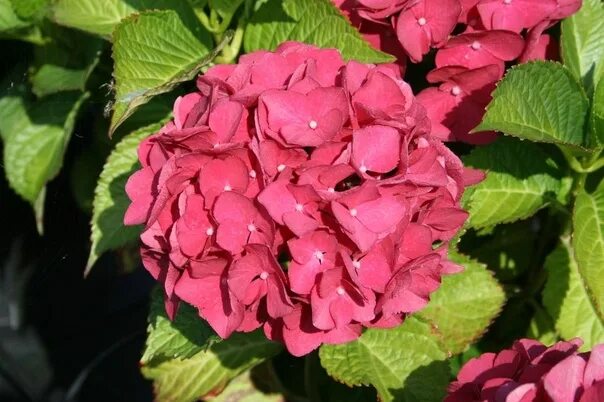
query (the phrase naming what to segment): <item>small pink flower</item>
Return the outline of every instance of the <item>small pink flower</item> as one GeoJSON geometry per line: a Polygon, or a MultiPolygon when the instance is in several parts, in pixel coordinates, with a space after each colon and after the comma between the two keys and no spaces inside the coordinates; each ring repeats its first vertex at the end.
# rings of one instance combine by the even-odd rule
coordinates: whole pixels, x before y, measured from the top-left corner
{"type": "Polygon", "coordinates": [[[382,311],[386,315],[395,315],[402,312],[409,313],[417,311],[424,307],[429,302],[429,295],[439,287],[440,283],[440,275],[438,271],[440,260],[440,256],[433,254],[429,254],[411,261],[400,268],[396,271],[386,286],[383,296],[379,299],[376,307],[378,311],[382,311]]]}
{"type": "Polygon", "coordinates": [[[321,273],[335,267],[336,258],[338,247],[338,242],[335,236],[323,231],[317,231],[298,238],[292,239],[288,242],[288,246],[292,260],[288,268],[288,275],[291,285],[291,289],[298,294],[309,294],[316,281],[317,276],[321,273]]]}
{"type": "Polygon", "coordinates": [[[260,128],[264,134],[290,146],[318,146],[334,138],[348,119],[348,106],[344,92],[338,88],[318,88],[305,95],[289,91],[267,91],[259,98],[259,112],[260,128]]]}
{"type": "Polygon", "coordinates": [[[291,312],[293,305],[287,292],[287,281],[284,273],[269,248],[263,245],[255,244],[245,246],[245,255],[233,263],[228,273],[228,287],[241,303],[247,306],[255,303],[265,297],[268,315],[274,318],[282,317],[291,312]]]}
{"type": "Polygon", "coordinates": [[[394,197],[388,196],[381,196],[374,185],[368,184],[353,190],[331,203],[331,208],[336,218],[344,231],[362,252],[368,251],[375,243],[393,232],[405,213],[404,205],[394,197]]]}
{"type": "Polygon", "coordinates": [[[329,330],[345,327],[353,321],[360,322],[370,321],[374,318],[375,298],[374,293],[366,290],[354,284],[345,269],[341,267],[337,267],[325,271],[320,275],[318,282],[313,288],[311,296],[312,320],[314,327],[323,330],[329,330]]]}
{"type": "Polygon", "coordinates": [[[469,131],[479,124],[482,119],[486,105],[490,102],[490,95],[501,72],[500,67],[496,65],[490,65],[472,71],[462,67],[445,67],[441,69],[435,70],[428,75],[428,79],[433,82],[444,82],[438,87],[431,87],[424,90],[418,95],[418,100],[426,109],[438,137],[444,140],[460,140],[472,143],[488,143],[494,139],[494,135],[469,135],[469,131]]]}
{"type": "Polygon", "coordinates": [[[242,195],[229,191],[221,194],[217,199],[212,212],[218,226],[216,234],[216,241],[219,246],[228,251],[234,254],[242,253],[245,244],[260,244],[272,246],[274,237],[274,230],[272,222],[267,214],[255,206],[251,200],[242,195]]]}
{"type": "Polygon", "coordinates": [[[500,73],[502,76],[505,68],[504,62],[513,60],[520,56],[524,48],[524,41],[521,36],[512,32],[499,30],[486,31],[465,33],[452,38],[437,52],[435,61],[437,67],[454,66],[462,66],[471,69],[475,69],[493,64],[500,66],[500,73]]]}
{"type": "Polygon", "coordinates": [[[413,62],[419,62],[432,46],[438,46],[447,39],[448,35],[452,32],[462,11],[459,0],[420,0],[415,2],[414,1],[412,6],[403,10],[398,17],[396,21],[396,25],[397,35],[401,44],[413,62]]]}

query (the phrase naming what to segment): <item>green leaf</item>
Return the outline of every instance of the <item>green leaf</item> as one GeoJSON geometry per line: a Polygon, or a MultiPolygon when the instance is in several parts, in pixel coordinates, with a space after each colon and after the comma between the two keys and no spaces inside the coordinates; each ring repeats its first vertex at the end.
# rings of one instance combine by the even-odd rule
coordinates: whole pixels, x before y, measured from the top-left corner
{"type": "Polygon", "coordinates": [[[20,97],[9,96],[0,100],[0,130],[4,145],[4,168],[9,184],[18,194],[37,208],[39,216],[43,204],[44,186],[59,173],[63,162],[63,158],[73,129],[76,115],[87,94],[70,92],[54,97],[49,97],[41,101],[31,103],[20,97]]]}
{"type": "Polygon", "coordinates": [[[583,286],[600,320],[604,317],[604,201],[604,181],[599,177],[595,176],[591,178],[600,179],[595,187],[588,178],[587,186],[578,192],[573,213],[573,232],[572,245],[578,268],[578,272],[582,280],[583,286]]]}
{"type": "Polygon", "coordinates": [[[368,329],[355,341],[339,345],[323,345],[320,349],[321,363],[328,373],[338,381],[350,386],[371,385],[377,389],[381,401],[422,402],[442,401],[449,378],[448,364],[445,360],[446,354],[439,348],[438,341],[431,326],[410,316],[400,327],[392,329],[368,329]]]}
{"type": "Polygon", "coordinates": [[[592,143],[597,144],[600,148],[604,147],[604,75],[602,75],[594,91],[592,106],[592,112],[590,124],[591,124],[591,139],[592,143]]]}
{"type": "Polygon", "coordinates": [[[26,20],[34,20],[41,19],[47,11],[49,6],[49,0],[10,0],[12,4],[13,9],[19,18],[26,20]]]}
{"type": "Polygon", "coordinates": [[[27,27],[31,24],[30,23],[21,19],[15,12],[11,0],[0,0],[0,32],[11,31],[27,27]]]}
{"type": "MultiPolygon", "coordinates": [[[[42,44],[44,41],[40,29],[29,21],[19,16],[15,11],[12,2],[17,2],[17,0],[0,0],[0,39],[3,38],[23,40],[38,44],[42,44]]],[[[22,0],[26,2],[37,0],[22,0]]]]}
{"type": "Polygon", "coordinates": [[[209,395],[215,395],[221,392],[231,380],[246,371],[279,353],[282,349],[279,344],[267,340],[261,330],[247,334],[236,333],[227,339],[212,345],[187,359],[175,358],[161,363],[155,366],[144,365],[141,370],[146,378],[153,380],[153,384],[155,396],[157,401],[191,402],[209,395]]]}
{"type": "Polygon", "coordinates": [[[288,40],[296,40],[316,45],[320,47],[336,48],[340,51],[345,59],[354,59],[362,62],[375,63],[390,62],[395,61],[393,57],[374,48],[360,36],[356,28],[351,25],[330,0],[267,0],[256,12],[249,21],[244,38],[244,47],[247,52],[263,49],[273,50],[281,43],[288,40]]]}
{"type": "Polygon", "coordinates": [[[230,39],[228,35],[214,51],[210,52],[211,41],[200,42],[187,28],[174,11],[149,11],[127,18],[115,28],[113,48],[115,88],[116,94],[110,130],[110,134],[133,113],[136,108],[148,102],[153,96],[170,91],[179,84],[195,77],[201,67],[207,65],[230,39]]]}
{"type": "Polygon", "coordinates": [[[99,60],[102,44],[102,40],[96,37],[79,32],[56,26],[51,26],[50,35],[51,40],[44,45],[35,48],[35,64],[30,73],[30,78],[32,85],[32,91],[39,97],[63,91],[78,90],[83,91],[87,81],[92,71],[96,66],[99,60]]]}
{"type": "Polygon", "coordinates": [[[477,185],[469,188],[464,195],[464,202],[465,208],[470,214],[468,225],[475,228],[481,228],[514,221],[529,217],[539,210],[547,205],[548,201],[556,199],[562,189],[561,172],[556,164],[538,145],[527,142],[523,142],[509,137],[502,137],[495,142],[487,146],[474,149],[471,154],[463,158],[465,164],[469,167],[481,169],[487,172],[486,180],[477,185]]]}
{"type": "Polygon", "coordinates": [[[178,13],[182,23],[201,40],[210,40],[209,35],[203,31],[191,8],[185,0],[55,0],[52,11],[52,19],[58,24],[78,29],[110,39],[112,32],[121,20],[136,12],[155,9],[159,10],[168,9],[174,10],[178,13]]]}
{"type": "Polygon", "coordinates": [[[86,268],[86,275],[100,256],[106,251],[117,248],[136,242],[141,230],[140,226],[124,226],[123,219],[126,210],[131,202],[125,192],[125,186],[129,177],[139,168],[137,150],[139,143],[144,139],[161,128],[161,124],[157,123],[142,128],[124,137],[117,145],[106,161],[96,186],[93,204],[93,211],[91,223],[91,248],[86,268]]]}
{"type": "Polygon", "coordinates": [[[502,309],[505,298],[503,290],[485,266],[467,257],[459,255],[450,255],[451,259],[465,268],[464,272],[444,277],[440,288],[432,295],[428,306],[419,312],[418,316],[423,318],[437,328],[441,338],[441,348],[451,354],[457,354],[463,352],[467,347],[481,336],[502,309]],[[473,289],[469,293],[468,289],[473,289]]]}
{"type": "Polygon", "coordinates": [[[177,314],[173,322],[169,319],[165,311],[162,289],[156,288],[153,293],[149,316],[149,324],[145,350],[140,363],[147,365],[155,365],[174,358],[186,359],[205,349],[212,343],[220,339],[206,322],[200,318],[196,309],[182,301],[177,314]]]}
{"type": "Polygon", "coordinates": [[[564,339],[571,339],[578,336],[584,340],[584,349],[590,349],[595,344],[604,342],[604,323],[602,311],[595,303],[590,294],[587,279],[580,271],[574,256],[574,252],[569,237],[563,237],[559,245],[546,259],[545,267],[549,276],[543,291],[543,303],[553,320],[556,329],[564,339]]]}
{"type": "Polygon", "coordinates": [[[261,391],[256,387],[255,380],[252,376],[252,372],[248,370],[231,381],[223,391],[218,396],[206,398],[205,401],[210,402],[285,402],[285,398],[281,394],[261,391]]]}
{"type": "Polygon", "coordinates": [[[511,68],[493,93],[493,99],[487,107],[486,113],[481,124],[472,131],[476,132],[494,130],[532,141],[566,144],[580,147],[585,145],[584,126],[588,108],[588,100],[582,88],[570,71],[560,64],[552,62],[531,62],[511,68]]]}
{"type": "Polygon", "coordinates": [[[604,3],[600,0],[584,0],[581,8],[577,13],[563,21],[561,25],[561,52],[564,63],[581,82],[589,95],[592,91],[593,85],[604,70],[604,36],[604,3]]]}

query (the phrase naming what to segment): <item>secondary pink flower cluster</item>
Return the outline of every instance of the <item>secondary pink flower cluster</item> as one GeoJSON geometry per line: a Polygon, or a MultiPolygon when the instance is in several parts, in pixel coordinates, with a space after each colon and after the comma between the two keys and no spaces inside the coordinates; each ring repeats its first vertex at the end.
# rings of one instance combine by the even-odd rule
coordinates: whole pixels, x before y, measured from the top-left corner
{"type": "Polygon", "coordinates": [[[274,52],[260,51],[242,56],[238,65],[216,65],[197,80],[197,91],[176,99],[173,120],[139,146],[140,169],[128,181],[126,191],[132,202],[124,218],[126,224],[144,224],[141,253],[145,267],[164,286],[167,311],[172,318],[181,299],[193,305],[223,339],[235,331],[250,331],[263,326],[268,338],[282,341],[293,355],[303,355],[324,343],[342,343],[359,337],[363,326],[390,327],[400,324],[407,314],[421,309],[439,286],[441,276],[461,269],[446,259],[447,243],[463,225],[468,214],[458,206],[465,185],[481,180],[481,173],[466,171],[458,158],[430,134],[430,121],[394,65],[368,65],[352,61],[345,64],[338,51],[287,42],[274,52]]]}
{"type": "Polygon", "coordinates": [[[405,63],[405,55],[414,63],[420,62],[431,49],[437,49],[435,56],[435,69],[427,75],[428,82],[437,85],[420,91],[417,99],[426,109],[433,126],[433,135],[446,141],[461,141],[477,144],[491,142],[496,136],[491,131],[470,136],[469,131],[479,124],[496,84],[505,72],[506,63],[558,58],[558,45],[552,37],[544,32],[558,21],[576,12],[581,6],[583,0],[332,0],[374,46],[397,57],[402,67],[405,63]]]}
{"type": "Polygon", "coordinates": [[[486,353],[467,362],[460,371],[456,380],[449,387],[449,394],[444,402],[604,402],[604,344],[595,346],[591,352],[579,353],[578,349],[583,343],[577,338],[568,342],[559,342],[549,348],[534,340],[523,339],[514,343],[511,349],[507,349],[497,353],[486,353]]]}

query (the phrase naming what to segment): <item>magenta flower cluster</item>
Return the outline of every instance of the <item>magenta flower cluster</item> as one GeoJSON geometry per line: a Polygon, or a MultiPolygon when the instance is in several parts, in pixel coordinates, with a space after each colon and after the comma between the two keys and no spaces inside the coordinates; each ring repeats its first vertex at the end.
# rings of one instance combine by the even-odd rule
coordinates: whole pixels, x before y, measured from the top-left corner
{"type": "Polygon", "coordinates": [[[214,66],[197,80],[197,91],[176,99],[173,120],[139,145],[139,158],[142,168],[129,179],[126,190],[132,202],[125,216],[125,224],[144,224],[141,250],[144,266],[164,287],[167,312],[172,318],[181,300],[189,302],[223,339],[235,331],[251,331],[262,326],[268,338],[283,342],[293,355],[304,355],[324,343],[341,343],[358,338],[363,327],[391,327],[400,324],[406,315],[422,308],[439,285],[441,276],[461,269],[447,259],[447,243],[458,231],[468,216],[458,204],[466,185],[482,180],[481,173],[464,169],[460,160],[430,133],[430,120],[395,65],[372,65],[343,61],[337,50],[322,49],[299,43],[284,43],[274,52],[260,51],[242,56],[239,64],[214,66]]]}
{"type": "Polygon", "coordinates": [[[486,353],[469,361],[463,366],[454,382],[449,385],[449,393],[444,402],[604,402],[604,344],[595,346],[591,352],[579,353],[578,349],[583,343],[577,338],[568,342],[559,342],[549,348],[531,339],[523,339],[514,343],[513,347],[497,353],[486,353]]]}
{"type": "Polygon", "coordinates": [[[576,12],[581,6],[583,0],[332,0],[375,47],[397,56],[400,65],[404,67],[407,58],[416,63],[420,62],[431,49],[437,49],[435,56],[435,69],[427,75],[428,82],[436,85],[419,92],[417,99],[425,107],[432,122],[432,134],[445,141],[462,141],[475,144],[485,144],[495,139],[495,132],[486,132],[469,135],[469,131],[479,124],[496,84],[505,72],[506,63],[558,58],[558,45],[552,37],[544,32],[558,21],[576,12]]]}

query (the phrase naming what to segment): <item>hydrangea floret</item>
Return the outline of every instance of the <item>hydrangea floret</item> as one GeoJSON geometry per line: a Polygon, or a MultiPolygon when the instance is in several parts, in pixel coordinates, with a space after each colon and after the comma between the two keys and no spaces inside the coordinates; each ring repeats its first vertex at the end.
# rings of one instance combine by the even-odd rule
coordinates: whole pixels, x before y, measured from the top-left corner
{"type": "MultiPolygon", "coordinates": [[[[336,344],[357,339],[364,327],[390,328],[401,323],[407,315],[424,307],[444,276],[462,269],[447,258],[447,245],[468,217],[459,205],[465,186],[482,180],[481,173],[465,169],[459,159],[433,134],[427,112],[401,77],[399,66],[363,64],[353,61],[345,63],[338,51],[289,42],[272,52],[260,51],[242,56],[237,65],[217,65],[198,78],[196,91],[178,98],[174,103],[173,120],[141,143],[137,153],[142,167],[127,182],[126,190],[131,202],[124,219],[127,225],[143,224],[141,253],[144,266],[163,287],[167,314],[173,318],[181,300],[194,306],[220,337],[262,328],[269,339],[282,342],[293,355],[305,355],[323,343],[336,344]]],[[[465,90],[463,71],[442,81],[458,80],[465,90]]]]}

